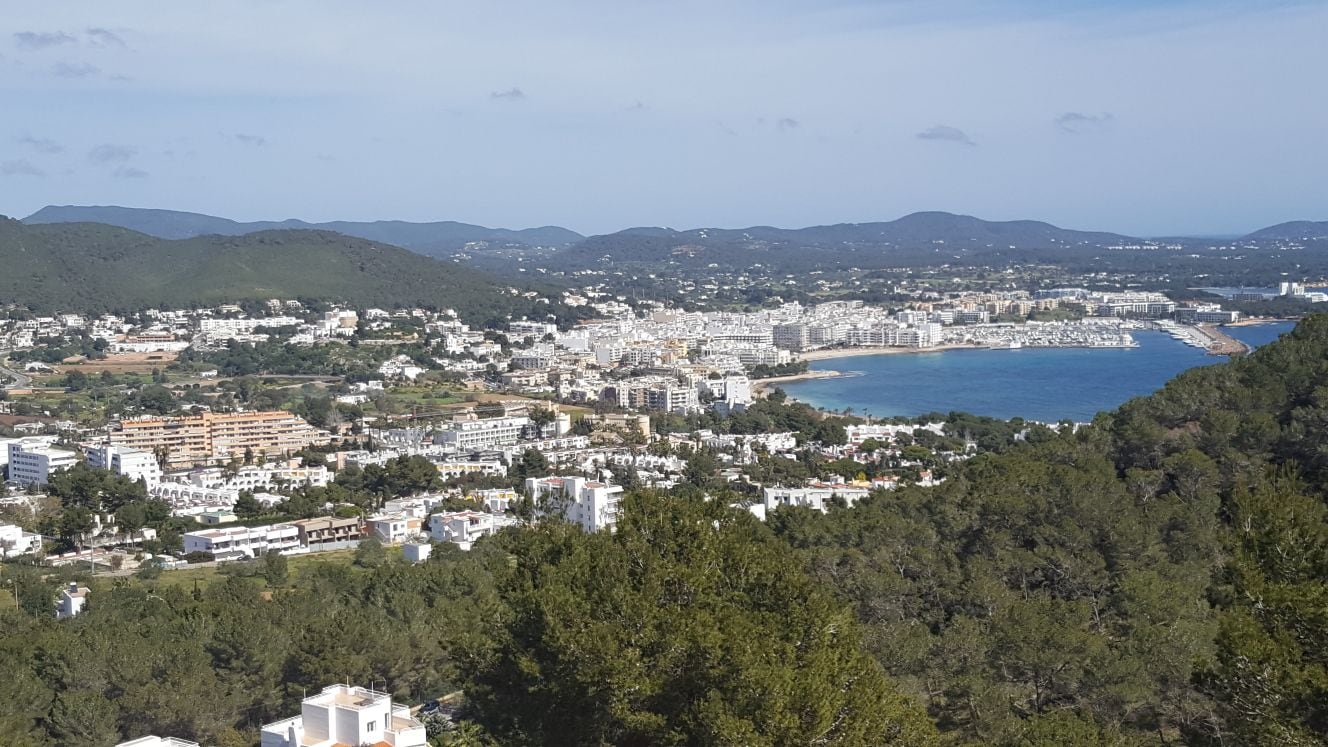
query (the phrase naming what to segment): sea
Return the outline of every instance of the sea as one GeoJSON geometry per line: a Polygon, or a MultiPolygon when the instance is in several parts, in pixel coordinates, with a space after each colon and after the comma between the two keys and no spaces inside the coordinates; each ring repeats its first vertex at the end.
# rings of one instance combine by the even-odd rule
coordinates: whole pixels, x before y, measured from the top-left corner
{"type": "MultiPolygon", "coordinates": [[[[1159,331],[1135,331],[1136,348],[1026,348],[1010,350],[950,350],[938,352],[855,356],[813,362],[809,369],[841,371],[842,377],[788,382],[780,385],[789,396],[823,409],[877,417],[906,416],[957,411],[1006,419],[1015,417],[1044,422],[1089,421],[1100,411],[1113,409],[1134,397],[1151,394],[1181,371],[1228,360],[1182,343],[1159,331]]],[[[1272,341],[1295,326],[1290,321],[1222,328],[1226,333],[1256,348],[1272,341]]]]}

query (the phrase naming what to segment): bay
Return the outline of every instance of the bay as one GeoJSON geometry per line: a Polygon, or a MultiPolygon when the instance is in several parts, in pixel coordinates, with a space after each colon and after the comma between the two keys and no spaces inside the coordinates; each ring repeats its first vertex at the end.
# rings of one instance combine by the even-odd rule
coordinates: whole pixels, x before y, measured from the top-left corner
{"type": "MultiPolygon", "coordinates": [[[[856,356],[813,362],[810,369],[844,372],[842,377],[789,382],[780,386],[790,396],[826,410],[840,411],[850,407],[854,414],[878,417],[913,416],[934,412],[960,411],[1006,419],[1016,417],[1046,422],[1064,420],[1087,421],[1100,411],[1113,409],[1129,399],[1154,392],[1175,375],[1190,368],[1224,362],[1227,358],[1207,355],[1203,350],[1187,346],[1158,331],[1133,332],[1140,347],[1117,349],[1053,348],[1028,348],[1013,350],[951,350],[939,352],[856,356]]],[[[1279,322],[1260,325],[1223,328],[1228,334],[1255,347],[1268,343],[1292,328],[1293,322],[1279,322]]]]}

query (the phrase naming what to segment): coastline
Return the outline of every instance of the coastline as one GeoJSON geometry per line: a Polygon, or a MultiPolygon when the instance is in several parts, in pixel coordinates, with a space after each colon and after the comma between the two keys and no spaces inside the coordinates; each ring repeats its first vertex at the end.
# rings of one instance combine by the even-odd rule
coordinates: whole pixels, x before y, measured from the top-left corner
{"type": "Polygon", "coordinates": [[[906,347],[865,347],[821,349],[803,352],[799,354],[799,360],[809,362],[850,357],[896,354],[915,354],[937,352],[960,349],[978,350],[989,349],[985,346],[957,344],[950,344],[924,348],[906,347]]]}
{"type": "Polygon", "coordinates": [[[811,371],[800,374],[767,378],[752,381],[751,385],[753,396],[764,397],[781,384],[794,381],[835,378],[843,376],[843,372],[831,370],[811,371]]]}

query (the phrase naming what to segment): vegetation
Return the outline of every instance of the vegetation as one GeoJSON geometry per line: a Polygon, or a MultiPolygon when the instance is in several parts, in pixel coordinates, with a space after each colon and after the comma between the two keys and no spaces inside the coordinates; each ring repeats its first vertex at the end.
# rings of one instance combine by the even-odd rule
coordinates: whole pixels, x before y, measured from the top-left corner
{"type": "Polygon", "coordinates": [[[155,306],[183,307],[277,297],[335,301],[357,306],[452,308],[469,321],[505,320],[509,315],[544,318],[548,314],[573,316],[581,312],[508,292],[477,271],[424,257],[396,247],[323,231],[268,231],[233,237],[215,235],[170,241],[111,226],[88,223],[27,225],[0,216],[0,264],[8,269],[0,278],[0,299],[42,312],[128,312],[155,306]]]}
{"type": "MultiPolygon", "coordinates": [[[[1328,316],[1315,316],[1278,341],[1225,365],[1196,369],[1082,428],[1054,430],[953,415],[938,445],[971,438],[992,448],[954,467],[939,488],[902,487],[826,513],[780,508],[763,524],[730,504],[740,498],[713,477],[713,454],[689,451],[685,485],[667,495],[636,493],[626,498],[618,532],[587,535],[558,521],[510,529],[464,553],[444,547],[426,564],[410,567],[369,542],[349,563],[289,566],[267,559],[190,592],[160,577],[95,582],[88,611],[71,621],[52,620],[50,605],[61,575],[14,563],[4,567],[18,606],[0,610],[0,665],[9,677],[0,728],[13,744],[107,744],[122,736],[163,732],[228,745],[252,739],[256,725],[293,711],[300,693],[335,681],[383,681],[400,698],[420,700],[463,688],[470,700],[466,738],[505,744],[802,744],[1093,745],[1123,747],[1328,744],[1328,441],[1328,316]]],[[[726,424],[817,435],[848,420],[816,417],[776,396],[726,424]]],[[[379,499],[421,486],[413,464],[399,463],[339,479],[335,489],[379,499]]],[[[54,489],[70,503],[139,502],[132,491],[82,476],[54,489]]],[[[789,460],[769,459],[769,471],[808,469],[789,460]]]]}

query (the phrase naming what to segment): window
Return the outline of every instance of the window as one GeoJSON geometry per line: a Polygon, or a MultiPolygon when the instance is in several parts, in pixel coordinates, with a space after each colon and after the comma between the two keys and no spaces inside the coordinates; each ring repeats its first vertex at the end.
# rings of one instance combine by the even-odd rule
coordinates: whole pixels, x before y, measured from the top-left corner
{"type": "Polygon", "coordinates": [[[376,720],[368,722],[366,731],[371,732],[375,731],[376,727],[376,720]]]}

